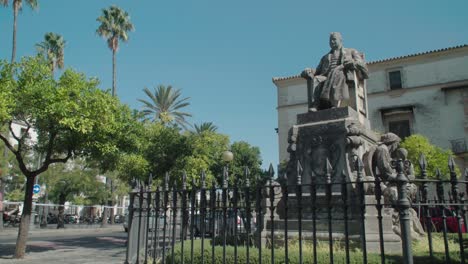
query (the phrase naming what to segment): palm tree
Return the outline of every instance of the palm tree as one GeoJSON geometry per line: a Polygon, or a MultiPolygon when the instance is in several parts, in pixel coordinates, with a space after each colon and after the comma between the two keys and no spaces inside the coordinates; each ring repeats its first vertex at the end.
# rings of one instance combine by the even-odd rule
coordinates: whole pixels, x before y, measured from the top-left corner
{"type": "Polygon", "coordinates": [[[159,85],[156,89],[156,86],[153,91],[147,88],[143,90],[150,100],[149,101],[141,99],[137,99],[144,104],[142,113],[150,120],[154,121],[157,120],[161,121],[164,124],[174,123],[179,125],[186,129],[189,124],[185,119],[185,117],[191,117],[192,115],[188,113],[184,112],[180,112],[179,110],[191,104],[186,100],[190,99],[187,97],[180,100],[181,93],[180,89],[173,90],[172,86],[159,85]]]}
{"type": "Polygon", "coordinates": [[[199,125],[196,124],[194,125],[195,131],[198,134],[200,134],[206,131],[211,132],[216,132],[217,128],[212,122],[204,122],[199,125]]]}
{"type": "Polygon", "coordinates": [[[38,53],[44,56],[48,62],[53,76],[55,68],[63,69],[64,65],[64,48],[66,43],[61,35],[50,32],[45,34],[44,39],[41,43],[36,44],[36,46],[38,53]]]}
{"type": "MultiPolygon", "coordinates": [[[[18,12],[22,10],[23,0],[13,0],[13,10],[14,14],[13,19],[14,17],[13,26],[13,39],[12,56],[11,60],[12,64],[15,60],[16,52],[16,40],[17,24],[17,20],[18,12]]],[[[32,8],[34,10],[38,8],[38,1],[36,0],[25,0],[26,4],[32,8]]],[[[0,0],[2,5],[7,6],[9,1],[10,0],[0,0]]]]}
{"type": "Polygon", "coordinates": [[[119,45],[119,40],[126,42],[128,41],[128,32],[134,30],[134,25],[130,21],[130,17],[128,13],[120,8],[116,6],[112,6],[107,9],[102,9],[102,15],[96,19],[101,23],[96,32],[100,36],[107,39],[108,47],[112,50],[113,66],[113,74],[112,95],[116,97],[116,53],[118,49],[119,45]]]}

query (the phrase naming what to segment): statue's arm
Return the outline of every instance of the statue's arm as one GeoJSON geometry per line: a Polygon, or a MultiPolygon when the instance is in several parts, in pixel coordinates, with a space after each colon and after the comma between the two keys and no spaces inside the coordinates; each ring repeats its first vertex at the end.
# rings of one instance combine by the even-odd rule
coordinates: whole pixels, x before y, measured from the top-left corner
{"type": "Polygon", "coordinates": [[[324,73],[324,65],[325,55],[320,61],[318,66],[317,67],[315,71],[315,74],[313,75],[323,75],[324,73]]]}
{"type": "Polygon", "coordinates": [[[352,58],[354,62],[354,66],[356,70],[360,72],[362,77],[365,79],[369,79],[369,75],[367,65],[361,54],[356,50],[353,49],[351,53],[352,54],[352,58]]]}

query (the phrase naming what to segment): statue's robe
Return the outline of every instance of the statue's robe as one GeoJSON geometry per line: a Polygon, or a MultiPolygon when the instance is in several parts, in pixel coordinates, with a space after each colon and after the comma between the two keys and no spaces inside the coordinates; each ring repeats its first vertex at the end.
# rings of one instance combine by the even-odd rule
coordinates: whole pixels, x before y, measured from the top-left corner
{"type": "Polygon", "coordinates": [[[339,53],[338,58],[333,58],[333,50],[324,56],[322,58],[316,70],[314,78],[314,86],[320,89],[315,90],[319,93],[314,96],[318,96],[321,100],[330,101],[340,101],[349,99],[349,90],[346,82],[355,81],[354,70],[344,68],[342,69],[338,68],[339,65],[343,65],[345,61],[353,61],[355,64],[355,70],[359,79],[368,79],[368,72],[366,64],[361,54],[357,50],[349,48],[342,48],[339,53]]]}

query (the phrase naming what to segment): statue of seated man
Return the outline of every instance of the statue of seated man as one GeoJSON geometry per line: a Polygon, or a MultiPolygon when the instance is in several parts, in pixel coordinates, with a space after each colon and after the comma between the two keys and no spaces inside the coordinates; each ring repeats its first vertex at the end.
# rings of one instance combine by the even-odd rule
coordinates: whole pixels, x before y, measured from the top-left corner
{"type": "Polygon", "coordinates": [[[348,82],[356,81],[354,72],[358,79],[368,79],[368,70],[365,62],[362,56],[357,50],[343,47],[341,34],[338,32],[332,32],[330,35],[330,43],[331,51],[327,54],[323,56],[315,72],[309,68],[305,69],[300,76],[308,80],[308,105],[309,111],[314,111],[336,107],[340,107],[341,101],[349,99],[349,95],[348,82]]]}

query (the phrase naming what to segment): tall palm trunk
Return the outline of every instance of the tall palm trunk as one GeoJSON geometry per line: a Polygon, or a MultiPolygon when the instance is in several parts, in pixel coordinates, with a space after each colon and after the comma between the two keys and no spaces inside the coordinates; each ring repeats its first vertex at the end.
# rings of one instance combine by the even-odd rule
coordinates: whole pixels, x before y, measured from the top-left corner
{"type": "Polygon", "coordinates": [[[25,253],[26,249],[26,244],[30,225],[32,208],[33,188],[34,184],[35,176],[28,176],[27,178],[25,192],[25,202],[23,207],[23,211],[21,216],[21,220],[17,239],[14,257],[17,258],[24,258],[25,253]]]}
{"type": "Polygon", "coordinates": [[[12,64],[15,60],[16,50],[16,40],[17,24],[17,20],[19,8],[19,3],[16,1],[14,1],[13,4],[14,17],[13,26],[13,36],[12,51],[12,55],[11,62],[12,64]]]}
{"type": "Polygon", "coordinates": [[[112,49],[113,56],[112,60],[113,58],[113,79],[112,92],[112,96],[115,97],[116,95],[116,49],[112,49]]]}

